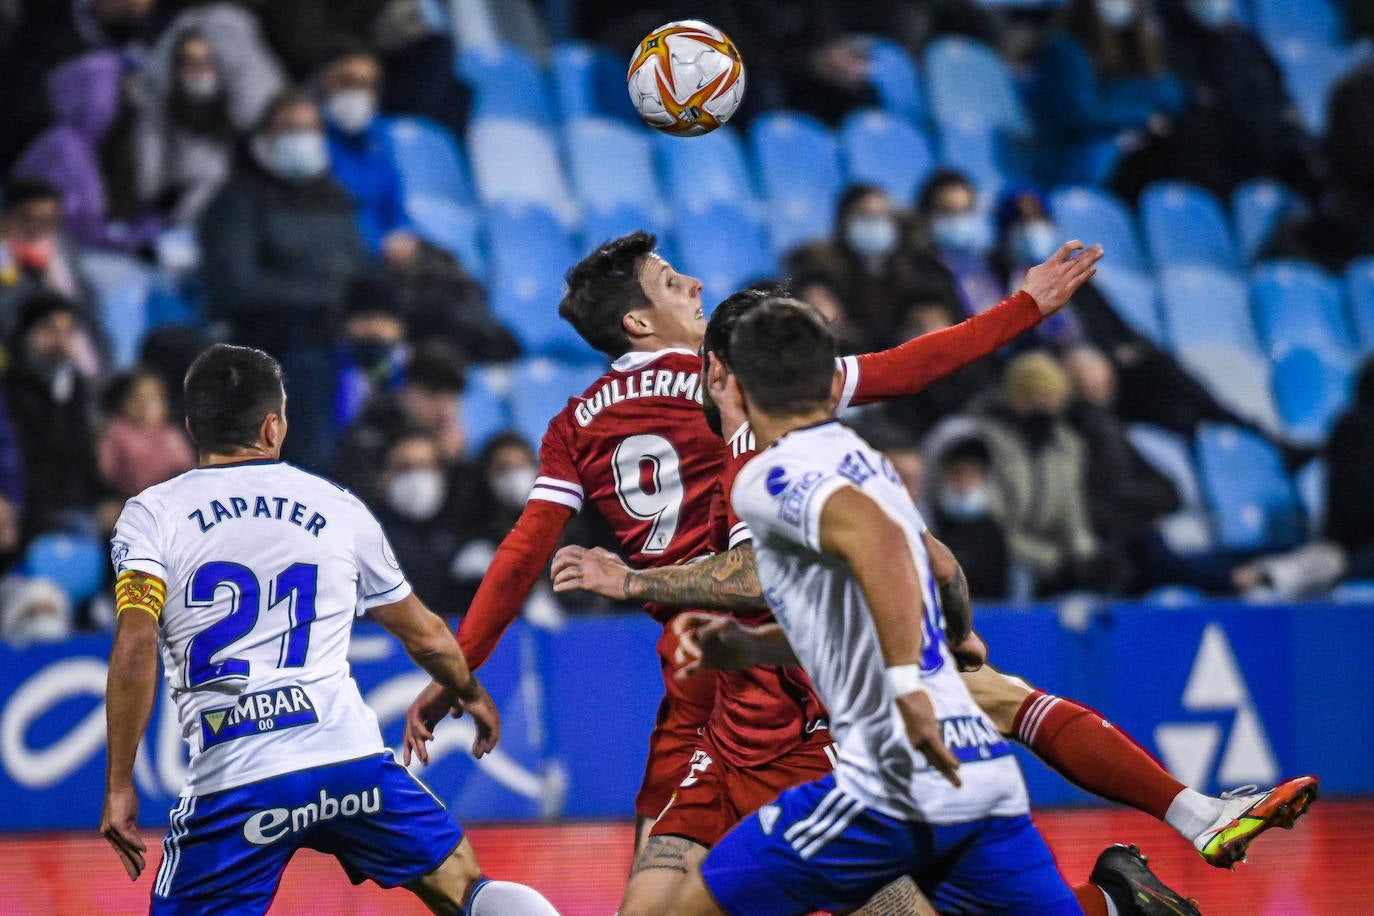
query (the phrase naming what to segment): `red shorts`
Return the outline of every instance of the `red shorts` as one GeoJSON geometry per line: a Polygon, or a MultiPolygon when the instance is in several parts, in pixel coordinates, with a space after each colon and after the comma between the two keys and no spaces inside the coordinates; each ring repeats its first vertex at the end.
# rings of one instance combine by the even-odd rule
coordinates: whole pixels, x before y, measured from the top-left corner
{"type": "Polygon", "coordinates": [[[708,733],[696,748],[672,799],[652,829],[651,835],[679,835],[708,847],[713,846],[737,823],[778,797],[784,790],[822,778],[833,771],[832,746],[828,734],[821,734],[764,764],[748,767],[733,766],[721,756],[708,733]]]}
{"type": "Polygon", "coordinates": [[[651,819],[658,817],[667,805],[687,768],[695,749],[700,746],[705,725],[710,716],[715,694],[715,678],[709,675],[678,681],[673,679],[670,659],[677,642],[666,625],[657,647],[663,672],[665,695],[661,701],[651,735],[643,780],[635,801],[636,814],[651,819]]]}

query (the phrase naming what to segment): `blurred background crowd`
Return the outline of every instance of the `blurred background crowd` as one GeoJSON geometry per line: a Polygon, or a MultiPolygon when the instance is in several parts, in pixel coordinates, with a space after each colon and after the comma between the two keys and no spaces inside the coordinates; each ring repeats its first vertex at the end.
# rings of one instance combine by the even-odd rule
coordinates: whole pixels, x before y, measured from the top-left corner
{"type": "MultiPolygon", "coordinates": [[[[264,347],[283,361],[290,391],[288,458],[350,486],[376,509],[422,598],[446,614],[460,615],[533,482],[543,424],[605,367],[555,315],[565,269],[598,242],[635,228],[653,229],[678,269],[703,279],[708,306],[743,285],[779,283],[828,314],[851,352],[879,349],[962,320],[1014,292],[1024,271],[1073,236],[1107,248],[1106,266],[1066,311],[1011,348],[912,397],[847,416],[887,450],[935,530],[962,559],[978,599],[1020,602],[1067,594],[1369,597],[1374,591],[1374,370],[1362,365],[1374,336],[1374,14],[1358,0],[697,0],[683,4],[500,0],[0,0],[0,339],[0,636],[22,643],[109,625],[104,542],[123,499],[194,464],[180,421],[179,382],[195,353],[217,338],[264,347]],[[749,72],[744,107],[729,127],[691,141],[658,136],[639,123],[625,91],[624,64],[639,37],[664,21],[691,16],[720,25],[740,47],[749,72]]],[[[605,535],[590,521],[569,530],[570,542],[601,543],[605,535]]],[[[552,620],[563,611],[545,589],[530,613],[552,620]]]]}

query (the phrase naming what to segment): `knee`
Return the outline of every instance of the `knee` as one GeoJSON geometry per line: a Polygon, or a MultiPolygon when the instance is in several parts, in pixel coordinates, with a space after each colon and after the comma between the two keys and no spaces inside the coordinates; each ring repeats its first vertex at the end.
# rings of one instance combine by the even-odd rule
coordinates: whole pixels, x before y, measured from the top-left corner
{"type": "Polygon", "coordinates": [[[1015,720],[1025,700],[1035,692],[1025,680],[986,667],[963,675],[975,701],[1002,735],[1013,736],[1015,720]]]}

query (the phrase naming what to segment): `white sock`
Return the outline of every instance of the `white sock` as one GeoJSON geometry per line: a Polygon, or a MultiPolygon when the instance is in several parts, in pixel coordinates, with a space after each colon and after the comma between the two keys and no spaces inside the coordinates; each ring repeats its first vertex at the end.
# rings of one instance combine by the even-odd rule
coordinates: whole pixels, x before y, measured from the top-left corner
{"type": "Polygon", "coordinates": [[[1100,892],[1102,892],[1106,901],[1106,907],[1108,916],[1119,916],[1119,910],[1109,894],[1108,895],[1104,889],[1098,888],[1100,892]]]}
{"type": "Polygon", "coordinates": [[[1171,803],[1166,813],[1164,821],[1192,843],[1216,821],[1226,803],[1221,799],[1205,795],[1189,788],[1183,788],[1171,803]]]}
{"type": "Polygon", "coordinates": [[[467,909],[468,916],[559,916],[558,911],[538,892],[526,886],[510,882],[489,880],[481,884],[470,900],[467,909]]]}

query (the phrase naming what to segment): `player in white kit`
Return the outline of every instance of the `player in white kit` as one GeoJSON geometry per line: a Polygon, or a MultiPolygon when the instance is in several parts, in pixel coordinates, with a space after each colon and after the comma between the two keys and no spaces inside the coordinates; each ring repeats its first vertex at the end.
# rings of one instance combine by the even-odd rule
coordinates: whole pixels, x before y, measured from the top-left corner
{"type": "Polygon", "coordinates": [[[430,791],[392,759],[349,671],[347,655],[354,615],[367,612],[398,639],[419,666],[454,691],[477,726],[472,752],[480,758],[499,740],[499,715],[442,621],[415,598],[379,524],[361,501],[335,484],[278,460],[287,427],[281,367],[263,351],[216,344],[196,359],[186,378],[187,427],[200,452],[199,467],[128,500],[112,538],[118,616],[107,685],[107,784],[101,828],[134,881],[146,866],[132,771],[157,691],[158,650],[191,757],[186,784],[173,811],[152,895],[152,914],[262,914],[268,909],[285,865],[299,847],[315,849],[338,857],[352,880],[409,888],[434,912],[472,914],[556,914],[551,905],[531,888],[483,878],[469,841],[430,791]]]}
{"type": "Polygon", "coordinates": [[[763,449],[740,473],[731,495],[737,514],[753,533],[758,570],[768,603],[827,708],[839,756],[832,776],[792,789],[739,824],[709,854],[684,886],[672,912],[687,914],[796,914],[856,907],[891,880],[910,874],[940,913],[1080,914],[1081,910],[1029,818],[1027,790],[1007,743],[969,695],[945,641],[938,601],[922,535],[926,527],[888,461],[833,417],[834,340],[818,314],[800,302],[772,300],[741,319],[732,336],[735,370],[753,428],[763,449]]]}

